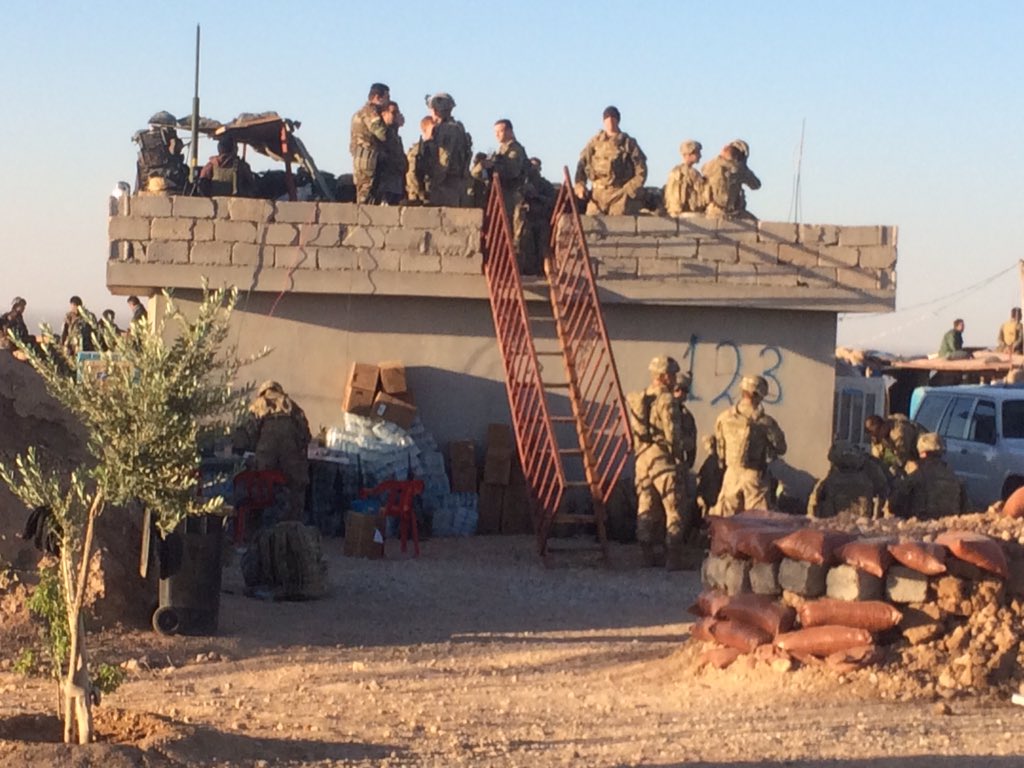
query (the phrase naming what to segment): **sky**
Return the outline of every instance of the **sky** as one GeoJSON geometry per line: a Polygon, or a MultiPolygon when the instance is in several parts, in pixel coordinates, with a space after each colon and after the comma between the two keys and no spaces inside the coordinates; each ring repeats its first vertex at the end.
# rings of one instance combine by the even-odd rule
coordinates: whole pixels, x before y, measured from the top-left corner
{"type": "MultiPolygon", "coordinates": [[[[663,185],[684,138],[702,141],[706,160],[731,139],[742,138],[751,146],[750,166],[764,183],[761,190],[748,193],[748,208],[763,220],[793,221],[796,172],[800,168],[799,220],[807,223],[898,225],[897,313],[840,316],[838,343],[899,352],[932,352],[955,316],[966,319],[965,344],[988,346],[1022,292],[1016,264],[1024,255],[1024,166],[1020,42],[1024,37],[1024,3],[901,0],[734,2],[608,2],[601,0],[480,4],[450,0],[364,4],[332,2],[39,2],[7,4],[0,33],[0,79],[6,116],[0,128],[5,163],[0,195],[1,305],[18,294],[29,300],[28,320],[57,322],[75,292],[95,311],[111,306],[126,320],[125,300],[105,291],[107,197],[118,180],[133,181],[137,147],[130,138],[159,109],[181,116],[191,110],[195,25],[202,25],[201,112],[225,122],[241,112],[273,110],[302,123],[298,133],[323,171],[349,173],[348,123],[373,81],[386,82],[406,115],[405,144],[413,142],[426,93],[449,91],[478,151],[494,150],[493,122],[505,116],[514,122],[517,136],[555,181],[599,128],[605,105],[619,106],[623,129],[635,137],[648,156],[650,185],[663,185]]],[[[202,141],[200,159],[214,153],[212,143],[202,141]]]]}

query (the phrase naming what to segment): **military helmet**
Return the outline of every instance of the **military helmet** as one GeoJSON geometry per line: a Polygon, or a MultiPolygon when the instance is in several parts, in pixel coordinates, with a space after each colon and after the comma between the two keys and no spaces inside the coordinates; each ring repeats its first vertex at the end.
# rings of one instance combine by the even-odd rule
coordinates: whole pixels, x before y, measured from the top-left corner
{"type": "Polygon", "coordinates": [[[444,92],[440,92],[427,98],[426,103],[428,107],[442,113],[449,113],[455,108],[456,103],[450,94],[444,92]]]}
{"type": "Polygon", "coordinates": [[[662,356],[657,356],[652,359],[649,365],[649,371],[653,374],[658,375],[671,374],[675,374],[680,370],[678,363],[672,357],[662,356]]]}
{"type": "Polygon", "coordinates": [[[846,440],[836,440],[830,448],[828,455],[828,461],[832,464],[842,469],[860,469],[864,464],[866,458],[856,445],[846,440]]]}
{"type": "Polygon", "coordinates": [[[945,451],[945,446],[943,438],[938,434],[934,432],[928,432],[919,436],[916,446],[918,453],[940,453],[945,451]]]}
{"type": "Polygon", "coordinates": [[[686,155],[701,151],[703,148],[700,142],[693,140],[687,140],[682,142],[679,149],[681,156],[685,157],[686,155]]]}
{"type": "Polygon", "coordinates": [[[269,392],[276,392],[284,395],[284,390],[279,382],[272,380],[267,380],[260,385],[257,391],[257,396],[261,396],[269,392]]]}
{"type": "Polygon", "coordinates": [[[675,386],[689,392],[692,384],[692,375],[688,372],[679,371],[676,375],[675,386]]]}
{"type": "Polygon", "coordinates": [[[757,395],[763,398],[768,394],[768,385],[766,380],[761,376],[744,376],[741,381],[740,386],[741,392],[757,395]]]}
{"type": "Polygon", "coordinates": [[[149,124],[155,126],[176,127],[177,120],[172,114],[165,110],[161,110],[150,117],[148,121],[149,124]]]}
{"type": "Polygon", "coordinates": [[[737,149],[743,154],[745,158],[749,158],[749,147],[748,143],[741,139],[737,139],[732,141],[729,145],[737,149]]]}
{"type": "Polygon", "coordinates": [[[20,296],[16,296],[13,300],[11,305],[12,309],[16,308],[19,306],[25,306],[27,303],[25,299],[20,296]]]}

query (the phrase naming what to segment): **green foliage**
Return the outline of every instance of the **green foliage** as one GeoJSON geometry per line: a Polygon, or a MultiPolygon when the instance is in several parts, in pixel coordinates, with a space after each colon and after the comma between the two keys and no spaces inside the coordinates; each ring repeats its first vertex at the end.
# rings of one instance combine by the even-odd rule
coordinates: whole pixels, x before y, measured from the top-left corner
{"type": "Polygon", "coordinates": [[[95,688],[102,694],[106,695],[114,692],[124,682],[125,672],[121,667],[104,663],[100,663],[94,667],[92,681],[95,688]]]}
{"type": "Polygon", "coordinates": [[[23,648],[20,652],[13,665],[13,670],[15,673],[27,676],[32,674],[37,668],[37,660],[35,652],[32,648],[23,648]]]}
{"type": "Polygon", "coordinates": [[[42,635],[48,654],[53,676],[58,679],[61,677],[70,648],[70,641],[66,602],[58,567],[54,562],[40,568],[40,579],[28,601],[29,612],[43,623],[42,635]]]}

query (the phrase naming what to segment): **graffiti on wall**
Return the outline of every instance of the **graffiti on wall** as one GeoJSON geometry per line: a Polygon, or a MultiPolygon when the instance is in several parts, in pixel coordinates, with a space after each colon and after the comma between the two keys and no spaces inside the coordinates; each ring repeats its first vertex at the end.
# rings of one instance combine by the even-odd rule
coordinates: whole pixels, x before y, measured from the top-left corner
{"type": "Polygon", "coordinates": [[[681,357],[681,365],[693,377],[688,399],[692,401],[709,400],[712,406],[725,402],[731,406],[739,397],[739,385],[744,375],[761,375],[768,381],[768,394],[764,401],[768,405],[782,402],[784,394],[780,375],[784,362],[784,351],[776,345],[766,345],[759,348],[741,348],[736,342],[729,340],[716,342],[702,341],[697,334],[692,334],[681,357]],[[699,349],[711,349],[714,354],[714,368],[710,377],[702,367],[707,356],[702,354],[701,365],[697,361],[699,349]],[[713,385],[708,383],[713,379],[717,382],[713,385]]]}

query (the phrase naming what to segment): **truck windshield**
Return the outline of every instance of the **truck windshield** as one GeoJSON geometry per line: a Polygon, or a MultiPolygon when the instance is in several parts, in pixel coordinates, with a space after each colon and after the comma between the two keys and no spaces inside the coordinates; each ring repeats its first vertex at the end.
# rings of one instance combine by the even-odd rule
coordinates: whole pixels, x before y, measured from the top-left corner
{"type": "Polygon", "coordinates": [[[1002,406],[1003,438],[1024,438],[1024,400],[1017,400],[1015,401],[1005,401],[1002,406]]]}

